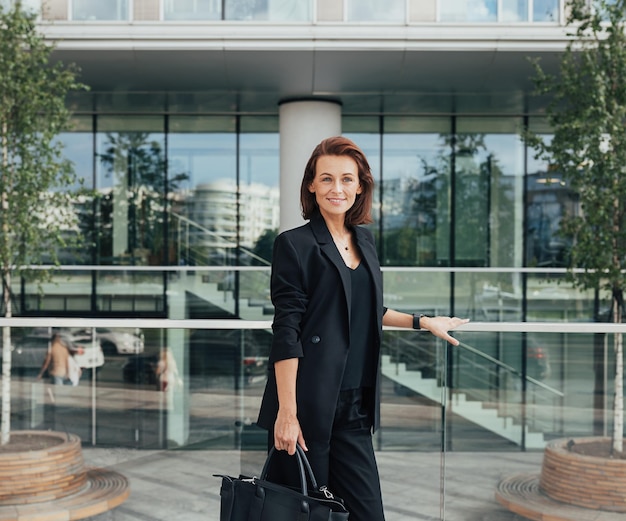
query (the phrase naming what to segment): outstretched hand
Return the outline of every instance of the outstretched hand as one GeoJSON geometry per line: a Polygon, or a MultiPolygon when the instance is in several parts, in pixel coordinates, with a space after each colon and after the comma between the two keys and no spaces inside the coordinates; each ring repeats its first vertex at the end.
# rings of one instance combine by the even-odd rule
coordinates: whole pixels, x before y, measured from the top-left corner
{"type": "Polygon", "coordinates": [[[469,319],[463,319],[456,317],[437,316],[433,317],[420,317],[420,327],[429,331],[434,335],[445,340],[455,346],[459,346],[459,341],[450,335],[448,332],[456,328],[469,322],[469,319]]]}

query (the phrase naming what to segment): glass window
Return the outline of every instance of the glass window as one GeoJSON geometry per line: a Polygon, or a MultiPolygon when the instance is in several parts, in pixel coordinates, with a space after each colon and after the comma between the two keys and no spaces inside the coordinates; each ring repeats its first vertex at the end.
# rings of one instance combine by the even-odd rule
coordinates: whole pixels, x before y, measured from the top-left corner
{"type": "Polygon", "coordinates": [[[72,20],[89,21],[105,20],[110,21],[120,21],[129,20],[129,13],[128,0],[109,0],[105,2],[101,0],[73,0],[72,5],[72,20]]]}
{"type": "Polygon", "coordinates": [[[161,264],[165,256],[164,232],[166,167],[164,149],[163,118],[156,116],[142,116],[120,118],[103,116],[98,119],[98,127],[96,151],[96,186],[99,202],[98,258],[100,264],[161,264]]]}
{"type": "MultiPolygon", "coordinates": [[[[279,159],[279,135],[277,131],[269,133],[257,132],[246,132],[242,129],[239,152],[240,158],[239,190],[240,196],[240,262],[244,264],[269,264],[271,260],[273,241],[277,234],[279,225],[279,178],[280,174],[279,159]]],[[[277,118],[265,118],[275,121],[277,118]]],[[[246,118],[242,118],[242,126],[246,118]]]]}
{"type": "Polygon", "coordinates": [[[522,203],[524,160],[524,151],[520,135],[521,120],[514,118],[458,118],[455,148],[455,261],[457,266],[522,266],[522,203]]]}
{"type": "Polygon", "coordinates": [[[170,190],[172,201],[170,216],[170,226],[175,254],[174,263],[182,265],[232,265],[236,263],[237,231],[237,141],[235,117],[224,117],[171,116],[170,121],[170,133],[168,139],[168,153],[170,172],[170,190]],[[172,184],[172,175],[183,175],[176,184],[172,184]]]}
{"type": "Polygon", "coordinates": [[[528,7],[528,0],[502,0],[502,4],[499,20],[506,22],[519,22],[528,21],[528,16],[529,12],[528,7]]]}
{"type": "Polygon", "coordinates": [[[497,22],[497,0],[440,0],[440,20],[447,22],[497,22]]]}
{"type": "Polygon", "coordinates": [[[165,0],[164,5],[164,20],[220,20],[222,17],[222,0],[165,0]]]}
{"type": "MultiPolygon", "coordinates": [[[[88,189],[93,189],[93,163],[94,159],[93,138],[93,132],[80,130],[81,131],[63,133],[58,137],[63,144],[63,154],[72,164],[78,182],[72,189],[77,190],[81,187],[88,189]]],[[[78,218],[78,227],[85,242],[89,245],[93,232],[93,197],[85,195],[75,195],[73,199],[74,210],[78,218]]],[[[63,264],[91,264],[91,248],[84,247],[77,249],[69,246],[59,253],[59,261],[63,264]]],[[[92,121],[90,117],[80,118],[84,122],[77,121],[76,126],[80,129],[83,122],[88,124],[92,121]]],[[[90,287],[85,286],[85,294],[90,293],[90,287]]],[[[69,230],[65,233],[71,234],[73,232],[69,230]]]]}
{"type": "MultiPolygon", "coordinates": [[[[21,0],[20,3],[24,11],[29,11],[39,13],[41,12],[41,0],[21,0]]],[[[16,0],[0,0],[0,9],[7,11],[13,6],[17,3],[16,0]]]]}
{"type": "Polygon", "coordinates": [[[560,18],[559,13],[559,0],[534,0],[533,5],[533,21],[542,22],[558,22],[560,18]]]}
{"type": "MultiPolygon", "coordinates": [[[[457,118],[454,152],[454,174],[452,195],[454,203],[454,262],[457,267],[522,267],[524,150],[519,132],[522,120],[515,118],[457,118]]],[[[522,307],[522,282],[520,274],[506,273],[462,272],[454,277],[455,311],[476,320],[520,320],[522,307]]]]}
{"type": "Polygon", "coordinates": [[[406,4],[405,0],[348,0],[348,7],[347,20],[351,22],[362,22],[366,21],[383,22],[404,22],[406,17],[406,4]]]}
{"type": "Polygon", "coordinates": [[[449,195],[451,140],[449,118],[413,118],[389,117],[384,120],[383,153],[383,172],[382,219],[383,247],[381,264],[397,266],[426,266],[449,265],[449,195]]]}

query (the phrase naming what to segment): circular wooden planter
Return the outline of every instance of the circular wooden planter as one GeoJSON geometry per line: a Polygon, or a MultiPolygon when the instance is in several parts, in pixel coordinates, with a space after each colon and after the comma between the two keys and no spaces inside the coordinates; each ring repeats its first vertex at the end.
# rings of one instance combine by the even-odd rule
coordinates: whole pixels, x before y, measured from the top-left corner
{"type": "Polygon", "coordinates": [[[85,487],[87,480],[82,453],[80,440],[76,435],[49,431],[19,431],[11,436],[29,438],[33,447],[41,446],[42,448],[31,450],[20,450],[0,452],[0,505],[12,505],[56,500],[77,493],[85,487]]]}
{"type": "Polygon", "coordinates": [[[540,490],[552,499],[565,503],[589,509],[617,512],[626,512],[626,460],[600,456],[593,456],[576,452],[580,448],[584,448],[584,444],[605,444],[610,447],[610,438],[591,437],[556,440],[548,444],[545,449],[539,484],[540,490]]]}
{"type": "Polygon", "coordinates": [[[9,445],[0,448],[0,521],[77,520],[93,516],[117,507],[129,497],[129,484],[126,478],[113,470],[85,467],[79,437],[70,433],[47,431],[13,431],[9,445]]]}

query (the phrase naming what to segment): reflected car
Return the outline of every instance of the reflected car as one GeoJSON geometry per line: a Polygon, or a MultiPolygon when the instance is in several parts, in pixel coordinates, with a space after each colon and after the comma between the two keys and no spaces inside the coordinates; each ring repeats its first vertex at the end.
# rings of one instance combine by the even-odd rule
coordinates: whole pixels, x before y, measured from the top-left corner
{"type": "Polygon", "coordinates": [[[262,331],[250,332],[242,342],[238,330],[196,330],[191,333],[189,341],[189,370],[191,376],[214,376],[218,375],[231,376],[242,376],[246,384],[265,379],[267,375],[269,346],[271,337],[265,337],[262,331]]]}
{"type": "MultiPolygon", "coordinates": [[[[144,352],[144,335],[140,328],[118,328],[114,329],[108,328],[96,328],[96,336],[101,345],[105,355],[125,354],[139,354],[144,352]]],[[[74,332],[74,334],[85,336],[91,336],[91,329],[83,329],[74,332]]]]}
{"type": "Polygon", "coordinates": [[[122,367],[122,373],[123,381],[127,383],[155,385],[157,384],[156,370],[158,363],[158,356],[150,354],[142,354],[138,355],[133,355],[128,358],[122,367]]]}
{"type": "MultiPolygon", "coordinates": [[[[38,373],[42,367],[50,345],[50,336],[47,331],[34,331],[24,336],[14,339],[11,357],[11,366],[18,374],[33,373],[38,373]]],[[[74,353],[79,366],[83,369],[98,369],[104,365],[104,355],[99,342],[94,343],[90,337],[75,336],[61,331],[61,338],[74,353]]],[[[3,354],[0,350],[0,360],[3,354]]]]}

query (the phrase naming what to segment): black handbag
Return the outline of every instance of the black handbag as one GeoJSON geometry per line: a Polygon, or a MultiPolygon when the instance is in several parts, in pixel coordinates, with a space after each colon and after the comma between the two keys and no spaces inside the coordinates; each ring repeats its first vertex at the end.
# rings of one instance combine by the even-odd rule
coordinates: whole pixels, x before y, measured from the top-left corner
{"type": "Polygon", "coordinates": [[[224,475],[213,475],[222,478],[220,494],[221,498],[220,509],[220,521],[347,521],[349,514],[341,499],[336,497],[324,486],[318,487],[315,477],[303,449],[297,445],[296,458],[299,469],[301,486],[300,490],[271,482],[266,480],[270,461],[275,451],[274,447],[271,448],[259,478],[241,476],[237,478],[224,475]],[[307,486],[311,483],[311,489],[307,486]]]}

